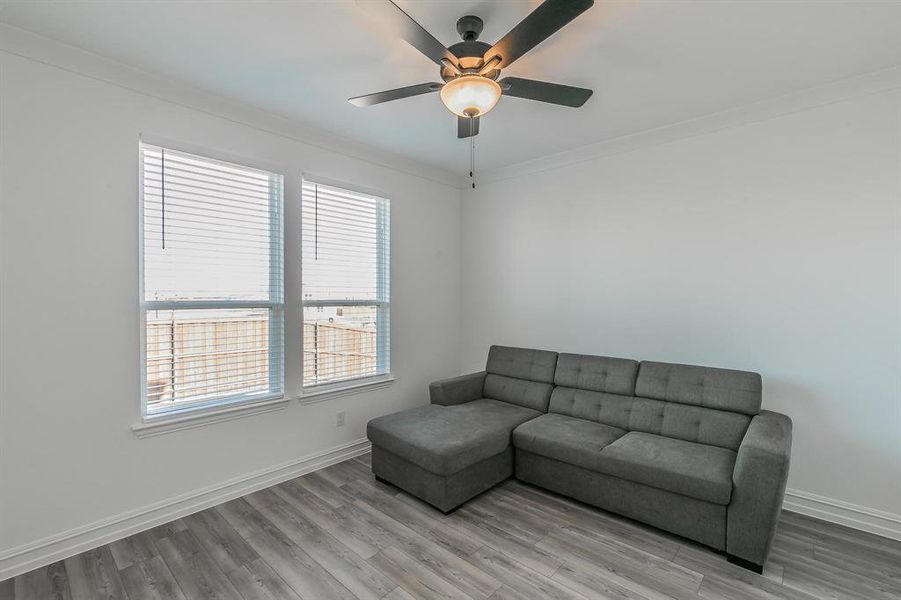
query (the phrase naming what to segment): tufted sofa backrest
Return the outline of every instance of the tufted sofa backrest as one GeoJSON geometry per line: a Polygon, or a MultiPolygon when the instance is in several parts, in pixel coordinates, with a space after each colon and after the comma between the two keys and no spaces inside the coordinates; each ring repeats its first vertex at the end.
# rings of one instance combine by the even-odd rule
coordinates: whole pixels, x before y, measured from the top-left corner
{"type": "Polygon", "coordinates": [[[491,346],[486,365],[486,376],[482,394],[487,398],[495,399],[522,406],[543,412],[547,412],[549,399],[553,388],[554,375],[558,356],[556,352],[503,346],[491,346]]]}
{"type": "Polygon", "coordinates": [[[634,394],[639,365],[638,361],[627,359],[564,353],[560,353],[558,357],[554,378],[554,383],[559,386],[612,394],[626,395],[630,396],[634,394]]]}
{"type": "Polygon", "coordinates": [[[635,395],[643,397],[735,412],[753,416],[760,412],[762,383],[760,375],[752,372],[679,364],[644,361],[641,365],[636,383],[635,395]]]}
{"type": "Polygon", "coordinates": [[[641,362],[624,359],[568,354],[559,354],[554,387],[549,404],[549,411],[614,426],[629,431],[638,431],[737,450],[753,415],[759,413],[761,392],[760,376],[755,373],[665,363],[641,362]]]}

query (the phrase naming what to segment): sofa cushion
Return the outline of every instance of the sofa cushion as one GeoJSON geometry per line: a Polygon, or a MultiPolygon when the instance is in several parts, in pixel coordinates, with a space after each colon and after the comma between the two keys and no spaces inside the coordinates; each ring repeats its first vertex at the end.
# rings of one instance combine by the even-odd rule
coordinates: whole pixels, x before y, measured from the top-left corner
{"type": "Polygon", "coordinates": [[[638,432],[630,432],[615,441],[602,450],[598,471],[631,481],[721,505],[728,505],[732,491],[732,477],[736,453],[727,449],[638,432]]]}
{"type": "Polygon", "coordinates": [[[561,353],[558,357],[554,380],[556,386],[561,386],[614,394],[633,395],[635,390],[635,383],[639,365],[637,361],[628,359],[561,353]]]}
{"type": "Polygon", "coordinates": [[[453,406],[430,405],[407,410],[373,419],[367,424],[367,436],[372,443],[433,473],[440,475],[449,475],[506,450],[510,444],[511,432],[518,425],[541,414],[534,410],[491,399],[481,399],[453,406]]]}
{"type": "Polygon", "coordinates": [[[490,347],[486,367],[487,373],[525,380],[547,383],[553,383],[557,357],[557,352],[494,345],[490,347]]]}
{"type": "Polygon", "coordinates": [[[543,413],[547,411],[550,397],[554,386],[549,383],[543,383],[499,375],[489,373],[485,378],[483,389],[484,397],[498,400],[539,411],[543,413]]]}
{"type": "Polygon", "coordinates": [[[683,404],[561,387],[553,389],[549,407],[550,412],[594,421],[626,430],[656,434],[688,441],[717,446],[734,450],[738,448],[750,422],[750,417],[743,414],[683,404]]]}
{"type": "Polygon", "coordinates": [[[632,423],[640,416],[631,414],[635,408],[635,398],[631,396],[625,396],[558,386],[553,391],[549,405],[550,412],[598,422],[627,430],[633,430],[632,423]]]}
{"type": "Polygon", "coordinates": [[[747,414],[752,416],[759,413],[761,404],[761,378],[759,374],[751,372],[678,364],[652,362],[644,361],[640,366],[634,395],[647,398],[681,403],[747,414]]]}
{"type": "Polygon", "coordinates": [[[513,443],[515,447],[529,452],[596,471],[599,463],[602,449],[627,433],[624,430],[595,422],[556,414],[545,414],[519,425],[513,432],[513,443]]]}

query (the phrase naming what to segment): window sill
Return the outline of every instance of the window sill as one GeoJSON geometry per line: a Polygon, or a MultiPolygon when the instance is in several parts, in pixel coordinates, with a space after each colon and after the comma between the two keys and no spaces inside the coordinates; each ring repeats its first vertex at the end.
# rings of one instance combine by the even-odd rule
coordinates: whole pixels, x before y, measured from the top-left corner
{"type": "Polygon", "coordinates": [[[324,401],[339,397],[358,394],[384,388],[391,386],[396,379],[390,374],[355,381],[343,382],[331,385],[318,386],[302,393],[298,398],[301,404],[310,404],[324,401]]]}
{"type": "Polygon", "coordinates": [[[132,426],[132,430],[138,438],[145,438],[226,421],[253,415],[261,414],[283,409],[288,405],[289,400],[283,396],[259,401],[219,406],[187,412],[146,417],[139,423],[132,426]]]}

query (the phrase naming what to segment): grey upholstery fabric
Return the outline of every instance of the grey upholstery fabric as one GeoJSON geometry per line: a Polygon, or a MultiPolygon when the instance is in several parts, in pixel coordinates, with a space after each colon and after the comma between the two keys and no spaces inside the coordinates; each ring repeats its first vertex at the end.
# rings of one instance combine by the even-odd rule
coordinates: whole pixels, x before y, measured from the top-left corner
{"type": "Polygon", "coordinates": [[[630,432],[609,445],[600,454],[599,471],[641,484],[721,505],[729,504],[732,492],[732,475],[737,454],[730,450],[639,432],[630,432]]]}
{"type": "Polygon", "coordinates": [[[727,552],[758,565],[763,565],[770,550],[781,508],[789,470],[792,435],[792,421],[785,415],[768,411],[763,411],[753,418],[744,440],[739,448],[733,475],[733,490],[732,501],[728,508],[727,543],[727,552]]]}
{"type": "Polygon", "coordinates": [[[566,387],[556,387],[552,393],[549,405],[549,412],[561,414],[593,421],[628,430],[652,420],[643,416],[643,411],[635,411],[636,415],[632,414],[635,407],[635,397],[575,389],[566,387]]]}
{"type": "Polygon", "coordinates": [[[546,383],[553,383],[557,357],[557,352],[494,345],[490,347],[486,367],[488,373],[520,379],[546,383]]]}
{"type": "Polygon", "coordinates": [[[561,353],[558,357],[554,379],[554,383],[558,386],[615,394],[632,396],[634,392],[639,363],[635,360],[574,354],[561,353]]]}
{"type": "Polygon", "coordinates": [[[602,450],[610,444],[627,433],[624,430],[595,422],[552,413],[543,415],[522,424],[513,431],[513,443],[516,448],[593,470],[598,470],[602,450]]]}
{"type": "Polygon", "coordinates": [[[373,445],[373,472],[444,510],[448,510],[510,475],[512,471],[511,431],[518,425],[546,411],[552,387],[557,357],[555,352],[497,346],[491,346],[485,373],[476,373],[433,383],[430,387],[431,405],[374,419],[367,425],[367,434],[373,445]]]}
{"type": "Polygon", "coordinates": [[[521,406],[541,412],[546,412],[553,387],[552,384],[520,379],[490,373],[485,377],[484,392],[485,397],[494,399],[521,406]]]}
{"type": "Polygon", "coordinates": [[[734,450],[738,448],[750,421],[750,417],[742,414],[683,404],[560,387],[556,387],[552,393],[549,408],[550,412],[591,420],[629,431],[640,431],[688,441],[717,446],[734,450]]]}
{"type": "Polygon", "coordinates": [[[374,445],[372,451],[372,473],[445,512],[449,511],[513,475],[513,448],[509,446],[501,453],[487,458],[449,475],[439,475],[423,469],[417,465],[374,445]]]}
{"type": "Polygon", "coordinates": [[[786,485],[791,445],[791,422],[786,416],[760,410],[762,381],[757,373],[675,364],[647,362],[497,346],[491,347],[485,371],[433,383],[430,387],[431,405],[371,420],[366,431],[373,446],[373,473],[447,512],[511,475],[515,466],[517,478],[686,537],[762,566],[770,549],[786,485]]]}
{"type": "Polygon", "coordinates": [[[455,473],[480,461],[505,451],[510,444],[511,432],[518,425],[539,415],[537,411],[490,399],[479,400],[451,406],[429,405],[415,408],[373,419],[367,424],[367,435],[372,444],[390,452],[432,473],[443,475],[455,473]]]}
{"type": "Polygon", "coordinates": [[[747,414],[753,416],[759,412],[761,404],[761,379],[758,373],[669,363],[649,362],[641,362],[637,379],[635,396],[706,407],[747,414]]]}
{"type": "Polygon", "coordinates": [[[486,373],[483,371],[437,381],[430,384],[429,388],[431,404],[446,405],[444,406],[459,404],[482,398],[485,377],[486,373]]]}
{"type": "Polygon", "coordinates": [[[580,501],[629,517],[707,545],[717,550],[724,550],[726,541],[726,507],[596,472],[574,465],[537,455],[517,449],[515,460],[516,477],[521,480],[568,496],[580,501]]]}

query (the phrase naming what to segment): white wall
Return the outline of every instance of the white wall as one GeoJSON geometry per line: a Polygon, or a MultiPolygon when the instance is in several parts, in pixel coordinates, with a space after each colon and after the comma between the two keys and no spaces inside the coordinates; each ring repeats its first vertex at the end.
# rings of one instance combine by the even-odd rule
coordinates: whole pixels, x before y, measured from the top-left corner
{"type": "MultiPolygon", "coordinates": [[[[13,549],[90,524],[211,487],[365,437],[365,424],[371,417],[427,402],[427,382],[459,372],[459,189],[321,148],[0,51],[0,258],[0,329],[0,559],[13,549]],[[140,419],[138,276],[138,135],[142,132],[276,165],[286,174],[286,219],[298,219],[299,177],[303,171],[385,192],[392,201],[392,367],[397,380],[390,388],[311,405],[292,404],[285,410],[139,440],[130,427],[140,419]],[[334,426],[335,411],[345,408],[348,423],[340,429],[334,426]]],[[[287,233],[289,285],[296,293],[299,239],[287,233]]],[[[287,343],[300,346],[295,335],[287,343]]]]}
{"type": "Polygon", "coordinates": [[[886,514],[884,524],[901,523],[901,377],[899,372],[901,215],[901,91],[869,95],[721,131],[481,185],[474,193],[465,194],[463,221],[463,320],[462,365],[465,371],[481,369],[490,343],[754,370],[763,374],[765,408],[785,412],[794,419],[793,463],[789,484],[798,499],[808,493],[886,514]]]}

